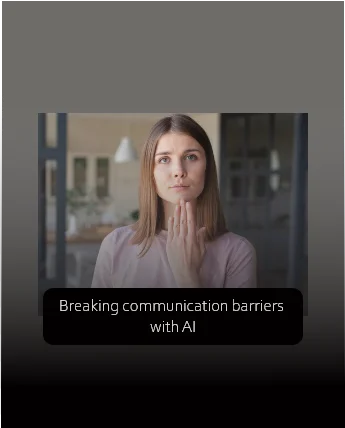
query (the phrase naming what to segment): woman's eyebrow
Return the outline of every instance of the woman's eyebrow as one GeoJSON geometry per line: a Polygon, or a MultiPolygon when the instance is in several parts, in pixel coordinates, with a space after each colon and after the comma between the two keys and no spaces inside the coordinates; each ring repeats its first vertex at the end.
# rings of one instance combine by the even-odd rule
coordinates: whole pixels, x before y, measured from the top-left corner
{"type": "MultiPolygon", "coordinates": [[[[172,153],[167,151],[165,152],[156,153],[155,156],[162,155],[169,155],[172,153]]],[[[196,149],[188,149],[183,152],[185,153],[193,152],[195,151],[200,152],[200,150],[195,148],[196,149]]]]}

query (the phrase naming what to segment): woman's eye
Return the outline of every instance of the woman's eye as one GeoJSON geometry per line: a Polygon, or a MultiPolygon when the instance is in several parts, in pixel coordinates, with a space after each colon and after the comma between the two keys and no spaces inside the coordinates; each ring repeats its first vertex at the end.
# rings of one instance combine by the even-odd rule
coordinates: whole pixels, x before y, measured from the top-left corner
{"type": "MultiPolygon", "coordinates": [[[[197,156],[193,154],[189,155],[187,155],[186,158],[188,160],[196,160],[197,158],[197,156]]],[[[159,163],[167,163],[169,162],[169,158],[165,157],[159,160],[159,163]]]]}

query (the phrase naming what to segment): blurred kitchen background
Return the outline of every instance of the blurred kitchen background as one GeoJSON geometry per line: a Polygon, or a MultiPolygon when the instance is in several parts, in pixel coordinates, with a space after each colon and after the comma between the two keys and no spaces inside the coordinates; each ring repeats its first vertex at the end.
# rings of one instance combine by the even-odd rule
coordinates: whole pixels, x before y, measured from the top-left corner
{"type": "MultiPolygon", "coordinates": [[[[90,287],[96,259],[101,242],[114,228],[133,223],[138,215],[139,156],[143,145],[154,123],[167,114],[108,114],[42,113],[38,115],[39,203],[39,288],[41,295],[49,287],[90,287]]],[[[221,197],[229,229],[248,238],[256,248],[258,257],[258,278],[260,287],[296,287],[307,296],[307,170],[308,114],[266,113],[253,114],[187,113],[197,121],[207,132],[212,144],[217,165],[221,197]]]]}

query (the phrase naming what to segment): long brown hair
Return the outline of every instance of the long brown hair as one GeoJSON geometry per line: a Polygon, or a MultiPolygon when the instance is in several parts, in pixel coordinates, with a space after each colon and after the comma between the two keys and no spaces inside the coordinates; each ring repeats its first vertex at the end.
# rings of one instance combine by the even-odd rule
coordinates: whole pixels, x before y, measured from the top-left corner
{"type": "Polygon", "coordinates": [[[209,138],[204,129],[195,121],[189,116],[182,114],[173,114],[158,121],[153,127],[143,147],[140,166],[141,170],[140,176],[139,195],[139,219],[132,227],[135,233],[131,241],[132,244],[145,244],[139,255],[140,258],[149,250],[154,238],[164,227],[164,212],[162,200],[157,194],[153,175],[155,154],[158,142],[163,135],[169,132],[174,132],[188,135],[196,140],[204,149],[206,156],[206,166],[204,187],[202,192],[197,199],[197,230],[201,227],[206,227],[205,241],[210,241],[227,232],[226,224],[220,201],[216,166],[212,148],[209,138]]]}

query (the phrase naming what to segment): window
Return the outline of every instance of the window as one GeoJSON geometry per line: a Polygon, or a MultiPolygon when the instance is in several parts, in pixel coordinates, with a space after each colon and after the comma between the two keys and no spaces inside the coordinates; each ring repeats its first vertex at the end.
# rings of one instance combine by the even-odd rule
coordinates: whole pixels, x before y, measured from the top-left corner
{"type": "Polygon", "coordinates": [[[54,160],[50,160],[46,161],[46,169],[45,167],[46,173],[45,171],[46,177],[46,196],[48,200],[53,200],[56,198],[57,184],[57,162],[54,160]]]}
{"type": "Polygon", "coordinates": [[[248,198],[251,200],[261,199],[266,197],[268,185],[267,181],[268,174],[265,168],[267,162],[266,159],[248,158],[246,162],[241,159],[233,160],[230,161],[230,175],[229,173],[230,181],[229,185],[230,195],[230,199],[244,198],[248,198]]]}
{"type": "Polygon", "coordinates": [[[84,156],[84,158],[78,157],[79,158],[74,158],[74,188],[78,191],[79,191],[81,195],[85,196],[87,191],[87,160],[84,156]]]}
{"type": "Polygon", "coordinates": [[[109,196],[109,159],[107,158],[97,158],[96,163],[96,194],[98,198],[103,198],[109,196]]]}
{"type": "Polygon", "coordinates": [[[79,153],[77,154],[72,154],[68,164],[71,170],[71,179],[68,179],[68,187],[75,189],[84,200],[87,197],[95,197],[99,199],[103,199],[110,196],[110,170],[111,162],[110,158],[105,155],[89,154],[79,153]]]}
{"type": "Polygon", "coordinates": [[[56,197],[56,180],[57,176],[56,172],[56,168],[52,168],[51,170],[50,168],[50,196],[52,197],[56,197]]]}
{"type": "Polygon", "coordinates": [[[260,175],[262,176],[257,176],[255,177],[256,181],[255,184],[255,188],[254,197],[257,198],[265,198],[267,191],[266,192],[267,186],[267,180],[266,176],[260,175]]]}

